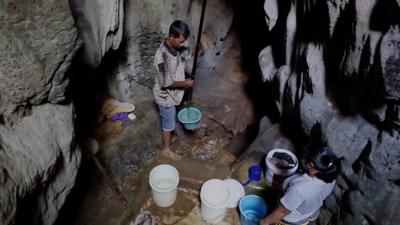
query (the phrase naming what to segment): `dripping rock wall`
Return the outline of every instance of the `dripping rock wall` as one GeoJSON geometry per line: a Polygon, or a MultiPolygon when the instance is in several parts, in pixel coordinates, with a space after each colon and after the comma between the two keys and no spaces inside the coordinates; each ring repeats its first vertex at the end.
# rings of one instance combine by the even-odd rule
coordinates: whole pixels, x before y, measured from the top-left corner
{"type": "Polygon", "coordinates": [[[264,4],[265,17],[270,37],[269,44],[259,53],[259,62],[264,81],[271,84],[276,94],[272,105],[279,113],[282,123],[289,123],[293,126],[297,125],[305,136],[312,138],[315,130],[320,131],[318,137],[325,140],[339,157],[343,157],[344,173],[337,185],[333,196],[329,197],[321,214],[322,224],[398,224],[400,220],[399,214],[394,209],[399,207],[400,193],[399,181],[400,177],[400,135],[399,131],[400,119],[399,111],[400,107],[399,89],[400,81],[400,6],[398,1],[384,0],[367,1],[351,0],[314,1],[288,1],[266,0],[264,4]]]}

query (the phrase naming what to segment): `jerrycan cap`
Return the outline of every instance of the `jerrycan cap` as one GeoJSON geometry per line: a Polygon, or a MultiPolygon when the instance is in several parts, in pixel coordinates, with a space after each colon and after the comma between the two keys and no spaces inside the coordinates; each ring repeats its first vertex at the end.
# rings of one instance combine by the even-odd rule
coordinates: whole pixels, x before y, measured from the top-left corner
{"type": "Polygon", "coordinates": [[[262,172],[263,174],[262,168],[258,165],[254,165],[250,167],[248,173],[248,179],[251,181],[259,181],[261,180],[262,172]]]}

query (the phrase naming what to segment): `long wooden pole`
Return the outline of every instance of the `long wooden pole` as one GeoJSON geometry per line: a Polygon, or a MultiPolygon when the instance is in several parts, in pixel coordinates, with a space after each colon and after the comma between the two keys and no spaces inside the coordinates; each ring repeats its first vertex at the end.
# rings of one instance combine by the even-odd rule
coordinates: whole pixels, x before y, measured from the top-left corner
{"type": "MultiPolygon", "coordinates": [[[[202,8],[199,26],[198,31],[197,40],[194,55],[193,68],[192,66],[191,78],[193,79],[195,78],[195,74],[197,67],[198,55],[200,47],[202,31],[204,18],[206,6],[207,4],[207,0],[203,0],[202,4],[202,8]]],[[[193,92],[193,88],[192,87],[189,91],[188,96],[188,103],[191,104],[193,92]]]]}

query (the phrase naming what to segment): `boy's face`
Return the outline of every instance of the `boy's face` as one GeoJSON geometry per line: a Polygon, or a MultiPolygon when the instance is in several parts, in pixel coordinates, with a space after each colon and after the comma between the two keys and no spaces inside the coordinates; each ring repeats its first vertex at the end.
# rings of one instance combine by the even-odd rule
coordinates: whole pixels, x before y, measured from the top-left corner
{"type": "Polygon", "coordinates": [[[170,42],[173,48],[175,49],[179,49],[186,40],[181,34],[179,37],[172,37],[174,36],[169,37],[170,42]]]}

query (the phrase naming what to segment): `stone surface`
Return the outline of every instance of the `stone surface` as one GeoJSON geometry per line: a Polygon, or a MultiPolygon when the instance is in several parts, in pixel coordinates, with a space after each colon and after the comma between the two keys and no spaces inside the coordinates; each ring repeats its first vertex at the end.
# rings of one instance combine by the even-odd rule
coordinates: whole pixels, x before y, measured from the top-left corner
{"type": "Polygon", "coordinates": [[[329,23],[330,35],[332,36],[333,31],[338,18],[340,14],[340,12],[346,4],[345,5],[345,1],[341,0],[333,0],[331,1],[327,1],[328,8],[329,12],[329,17],[330,25],[329,23]]]}
{"type": "Polygon", "coordinates": [[[119,48],[122,39],[124,20],[124,0],[87,0],[83,1],[79,0],[71,0],[70,3],[79,31],[80,35],[84,42],[85,46],[85,58],[87,62],[94,67],[96,67],[100,64],[103,57],[109,50],[115,50],[119,48]]]}
{"type": "Polygon", "coordinates": [[[400,147],[398,146],[400,138],[400,136],[397,132],[393,136],[385,132],[380,135],[382,135],[381,140],[373,143],[372,150],[369,157],[371,162],[371,166],[374,168],[381,178],[385,180],[392,181],[400,180],[400,147]]]}
{"type": "Polygon", "coordinates": [[[265,18],[268,25],[269,30],[272,30],[276,23],[276,21],[278,17],[278,1],[276,0],[266,0],[264,3],[264,10],[266,13],[265,18]]]}
{"type": "Polygon", "coordinates": [[[259,64],[262,71],[263,79],[263,81],[272,81],[272,80],[275,75],[277,70],[275,65],[273,57],[272,52],[271,46],[268,46],[262,50],[259,55],[259,64]]]}
{"type": "Polygon", "coordinates": [[[382,68],[383,77],[386,91],[389,98],[400,99],[400,67],[399,69],[400,61],[400,26],[395,26],[390,29],[383,37],[381,44],[380,51],[380,57],[382,68]]]}
{"type": "Polygon", "coordinates": [[[344,117],[336,114],[329,119],[324,127],[324,132],[326,136],[328,144],[335,150],[335,153],[344,158],[348,166],[355,162],[362,151],[367,145],[370,139],[375,140],[379,132],[375,127],[367,123],[362,117],[358,116],[348,117],[344,117]]]}
{"type": "MultiPolygon", "coordinates": [[[[394,16],[399,14],[398,4],[393,1],[372,1],[367,3],[356,0],[327,0],[327,11],[318,11],[329,14],[329,35],[325,36],[317,42],[313,42],[315,28],[306,27],[313,23],[301,24],[307,20],[306,16],[315,16],[311,9],[318,4],[310,1],[306,8],[298,8],[303,3],[297,2],[293,5],[297,10],[289,10],[288,5],[285,11],[271,13],[272,8],[266,10],[266,14],[278,14],[278,21],[286,25],[286,33],[272,32],[271,40],[286,40],[286,49],[285,62],[276,69],[276,60],[272,64],[267,62],[281,57],[280,53],[269,49],[282,49],[282,43],[272,41],[261,53],[266,60],[259,62],[264,78],[273,85],[273,88],[279,90],[279,96],[275,98],[277,111],[280,113],[282,122],[293,126],[292,121],[299,121],[300,128],[307,136],[311,136],[311,130],[317,123],[321,129],[323,138],[332,148],[335,154],[343,158],[343,174],[335,188],[334,193],[326,201],[319,220],[320,224],[397,224],[400,218],[392,210],[399,198],[399,148],[398,125],[399,87],[398,83],[400,63],[398,63],[399,53],[398,43],[399,35],[398,18],[394,16]],[[309,29],[310,33],[304,33],[301,29],[309,29]],[[295,19],[291,26],[290,18],[295,19]],[[382,208],[376,206],[382,204],[382,208]]],[[[245,155],[252,156],[248,149],[245,155]]],[[[259,143],[257,138],[253,144],[259,143]]],[[[321,15],[322,20],[327,15],[321,15]]]]}
{"type": "Polygon", "coordinates": [[[362,224],[368,221],[374,221],[375,224],[397,224],[400,219],[399,215],[394,208],[396,208],[400,199],[400,193],[398,187],[386,181],[379,179],[369,179],[366,177],[356,177],[360,185],[359,189],[351,190],[345,198],[345,200],[353,213],[353,215],[345,214],[353,218],[353,223],[362,224]],[[377,208],[377,203],[381,204],[377,208]]]}
{"type": "Polygon", "coordinates": [[[80,153],[75,143],[75,134],[73,125],[74,115],[72,104],[66,103],[65,91],[69,80],[67,72],[70,68],[71,62],[80,44],[68,1],[3,1],[0,5],[0,115],[2,119],[0,123],[0,224],[8,225],[13,224],[53,224],[64,201],[74,184],[81,157],[80,153]],[[55,103],[62,102],[66,105],[53,105],[48,102],[55,103]]]}
{"type": "MultiPolygon", "coordinates": [[[[349,76],[353,76],[359,73],[360,64],[361,60],[360,60],[363,48],[366,43],[367,38],[372,31],[369,30],[369,26],[370,16],[373,9],[377,1],[368,1],[368,3],[358,0],[354,0],[354,3],[350,2],[351,3],[346,6],[350,8],[354,7],[355,13],[353,16],[353,21],[347,21],[352,23],[353,27],[352,33],[354,40],[350,40],[352,47],[347,51],[343,57],[345,58],[342,65],[343,67],[344,75],[349,76]]],[[[371,49],[372,53],[370,57],[373,57],[375,49],[371,49]]]]}
{"type": "Polygon", "coordinates": [[[23,111],[25,106],[36,105],[46,101],[58,102],[64,99],[63,93],[68,80],[65,75],[77,46],[77,33],[68,3],[67,1],[52,2],[44,1],[28,4],[21,1],[6,1],[1,4],[0,13],[0,114],[7,115],[15,111],[18,107],[23,106],[19,109],[23,111]]]}
{"type": "Polygon", "coordinates": [[[0,126],[0,140],[1,144],[0,165],[0,170],[3,174],[3,181],[0,187],[1,198],[0,199],[1,204],[8,207],[1,207],[0,214],[0,218],[1,224],[10,224],[28,222],[32,224],[53,224],[64,201],[67,195],[73,186],[74,182],[80,162],[81,155],[75,144],[74,135],[72,105],[60,106],[50,104],[33,107],[31,115],[25,117],[13,125],[8,124],[0,126]]]}
{"type": "Polygon", "coordinates": [[[296,16],[296,7],[297,2],[290,4],[290,9],[288,13],[286,23],[285,46],[284,45],[285,51],[285,59],[286,65],[291,65],[292,59],[292,55],[295,48],[294,43],[295,39],[296,31],[298,27],[298,22],[296,16]]]}
{"type": "Polygon", "coordinates": [[[293,105],[294,93],[291,92],[292,88],[287,87],[287,84],[291,84],[292,77],[290,73],[291,73],[289,66],[285,65],[280,67],[278,71],[277,72],[276,77],[277,81],[278,79],[279,87],[277,87],[279,91],[279,96],[278,94],[279,99],[276,99],[276,107],[281,115],[283,110],[286,106],[285,105],[289,104],[291,108],[293,105]]]}
{"type": "Polygon", "coordinates": [[[238,41],[233,34],[228,34],[224,44],[224,48],[220,50],[220,55],[214,55],[214,61],[219,63],[216,66],[211,68],[205,65],[200,64],[196,74],[196,86],[193,95],[193,99],[200,104],[201,109],[210,113],[213,120],[221,124],[229,131],[235,135],[245,130],[248,125],[254,122],[254,106],[244,89],[246,83],[248,79],[246,75],[242,70],[239,59],[242,57],[241,52],[236,50],[240,47],[238,41]]]}
{"type": "Polygon", "coordinates": [[[325,84],[325,77],[320,74],[325,74],[325,70],[323,58],[323,49],[316,46],[312,44],[309,44],[307,49],[306,56],[306,61],[308,69],[308,73],[301,74],[301,79],[302,79],[299,90],[301,102],[300,103],[300,115],[302,122],[303,127],[306,133],[310,133],[311,129],[315,124],[319,122],[324,123],[328,118],[332,109],[332,104],[327,98],[325,94],[326,93],[325,84]]]}

